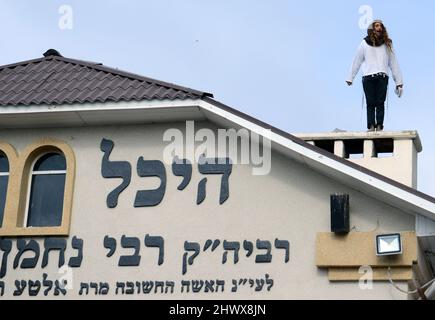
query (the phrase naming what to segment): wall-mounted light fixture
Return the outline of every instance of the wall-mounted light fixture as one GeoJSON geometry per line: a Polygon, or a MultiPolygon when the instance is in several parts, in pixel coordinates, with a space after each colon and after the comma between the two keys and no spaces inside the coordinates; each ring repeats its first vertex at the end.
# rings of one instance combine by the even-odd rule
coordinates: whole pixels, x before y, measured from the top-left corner
{"type": "Polygon", "coordinates": [[[395,255],[402,254],[402,244],[401,237],[399,233],[394,233],[396,234],[385,234],[377,235],[376,238],[376,254],[379,256],[391,255],[395,255]]]}

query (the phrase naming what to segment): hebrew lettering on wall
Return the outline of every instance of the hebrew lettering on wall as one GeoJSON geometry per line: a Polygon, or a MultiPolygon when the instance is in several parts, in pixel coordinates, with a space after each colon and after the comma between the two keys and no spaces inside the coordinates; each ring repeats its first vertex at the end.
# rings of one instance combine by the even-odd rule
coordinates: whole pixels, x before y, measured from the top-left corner
{"type": "MultiPolygon", "coordinates": [[[[133,205],[136,208],[157,206],[163,201],[167,186],[167,178],[166,167],[160,160],[150,159],[146,159],[141,155],[137,161],[136,170],[137,176],[144,179],[151,177],[158,178],[160,181],[159,187],[153,190],[137,190],[135,199],[133,205]]],[[[106,200],[106,204],[108,208],[113,208],[117,207],[119,196],[130,185],[132,174],[132,165],[127,161],[111,161],[109,158],[115,146],[114,142],[108,139],[102,139],[100,146],[100,150],[104,153],[102,158],[101,167],[102,178],[111,179],[117,178],[122,179],[122,183],[108,194],[106,200]]],[[[221,175],[219,203],[221,205],[225,203],[229,197],[229,178],[232,172],[232,162],[230,158],[205,158],[205,156],[201,156],[198,160],[198,172],[203,175],[221,175]]],[[[183,178],[176,190],[183,191],[191,182],[193,167],[189,160],[175,157],[171,167],[174,176],[183,178]]],[[[206,199],[207,181],[207,177],[203,177],[199,182],[197,186],[197,198],[196,202],[198,206],[206,199]]]]}
{"type": "MultiPolygon", "coordinates": [[[[181,276],[190,275],[188,279],[178,280],[164,279],[160,280],[150,278],[147,270],[143,269],[145,279],[117,280],[100,279],[88,282],[74,281],[79,284],[69,293],[68,281],[57,274],[50,274],[44,271],[40,278],[16,278],[9,287],[5,280],[10,272],[8,266],[14,269],[47,269],[49,265],[60,269],[65,267],[74,269],[83,267],[83,263],[86,259],[85,241],[75,236],[67,238],[48,237],[41,239],[0,239],[0,253],[2,269],[0,281],[0,298],[5,296],[6,292],[15,297],[24,296],[34,297],[39,296],[53,297],[74,294],[81,296],[159,295],[211,293],[232,292],[270,292],[275,282],[268,273],[263,277],[243,277],[232,279],[200,279],[195,277],[190,269],[194,267],[197,261],[208,259],[212,255],[218,255],[221,260],[221,264],[230,266],[238,264],[241,259],[249,259],[254,263],[271,263],[274,256],[281,263],[289,263],[290,250],[289,240],[281,240],[277,238],[272,241],[262,239],[237,241],[225,239],[208,239],[204,241],[185,241],[183,248],[180,252],[181,276]]],[[[113,261],[114,268],[143,268],[142,261],[152,261],[153,265],[159,268],[163,268],[165,264],[165,247],[167,243],[163,236],[146,234],[142,236],[123,235],[114,237],[107,235],[102,238],[100,244],[101,252],[89,252],[94,256],[99,254],[102,260],[113,261]]]]}

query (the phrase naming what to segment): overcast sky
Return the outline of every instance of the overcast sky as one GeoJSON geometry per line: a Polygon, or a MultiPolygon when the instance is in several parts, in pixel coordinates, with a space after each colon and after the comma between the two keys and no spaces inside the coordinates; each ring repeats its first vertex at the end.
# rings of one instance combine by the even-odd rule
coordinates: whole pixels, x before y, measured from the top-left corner
{"type": "Polygon", "coordinates": [[[291,133],[332,131],[336,128],[351,131],[366,130],[366,113],[362,106],[361,73],[357,76],[354,86],[348,87],[344,82],[357,47],[367,32],[361,28],[372,9],[374,18],[383,18],[395,45],[395,49],[404,77],[404,97],[397,99],[390,84],[385,130],[418,130],[424,149],[419,156],[419,190],[435,196],[435,172],[433,168],[435,156],[435,58],[434,26],[435,2],[431,0],[408,1],[402,0],[389,1],[335,0],[320,1],[248,0],[198,0],[112,1],[56,0],[34,1],[0,0],[0,65],[41,57],[48,48],[55,48],[65,57],[94,61],[136,73],[200,90],[214,93],[215,99],[291,133]]]}

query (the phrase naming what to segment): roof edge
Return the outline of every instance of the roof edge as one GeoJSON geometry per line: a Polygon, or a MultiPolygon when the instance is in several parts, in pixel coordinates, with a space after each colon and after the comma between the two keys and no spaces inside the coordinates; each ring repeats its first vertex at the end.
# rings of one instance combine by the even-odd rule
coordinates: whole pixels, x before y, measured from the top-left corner
{"type": "Polygon", "coordinates": [[[270,130],[274,133],[291,140],[293,142],[318,153],[325,157],[329,158],[352,168],[391,185],[435,204],[435,198],[427,194],[412,188],[401,183],[357,164],[344,159],[306,142],[302,139],[269,124],[233,108],[213,99],[205,97],[202,100],[242,118],[258,125],[266,129],[270,130]]]}
{"type": "Polygon", "coordinates": [[[80,65],[95,69],[101,71],[110,73],[122,76],[141,81],[152,82],[165,87],[172,88],[179,90],[184,91],[195,94],[201,97],[213,97],[212,93],[205,92],[194,89],[163,81],[147,77],[129,72],[98,64],[92,64],[91,62],[69,58],[57,56],[50,56],[49,58],[66,62],[80,65]]]}

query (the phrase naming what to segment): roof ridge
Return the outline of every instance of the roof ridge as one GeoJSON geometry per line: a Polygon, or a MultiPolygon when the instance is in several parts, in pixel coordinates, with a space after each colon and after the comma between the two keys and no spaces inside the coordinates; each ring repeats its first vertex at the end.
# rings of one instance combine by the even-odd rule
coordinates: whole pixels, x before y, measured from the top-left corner
{"type": "Polygon", "coordinates": [[[18,66],[24,66],[33,63],[38,63],[48,59],[52,59],[52,57],[41,57],[43,58],[32,59],[14,63],[5,65],[0,65],[0,71],[3,69],[10,68],[14,68],[18,66]]]}
{"type": "Polygon", "coordinates": [[[88,101],[112,101],[123,100],[127,101],[131,100],[198,99],[214,96],[210,93],[204,92],[113,68],[94,62],[68,58],[58,55],[50,55],[39,58],[0,66],[0,91],[1,95],[0,106],[18,104],[29,105],[45,103],[54,104],[70,103],[88,101]],[[99,97],[95,97],[101,90],[105,92],[99,97]]]}
{"type": "Polygon", "coordinates": [[[71,63],[80,65],[104,72],[129,78],[133,80],[137,80],[141,81],[154,83],[167,88],[174,88],[174,89],[197,95],[201,97],[213,97],[213,94],[206,92],[200,91],[172,83],[166,82],[136,74],[126,71],[106,66],[102,64],[96,64],[94,65],[89,62],[81,60],[57,56],[49,56],[54,60],[58,60],[71,63]]]}

